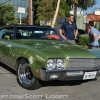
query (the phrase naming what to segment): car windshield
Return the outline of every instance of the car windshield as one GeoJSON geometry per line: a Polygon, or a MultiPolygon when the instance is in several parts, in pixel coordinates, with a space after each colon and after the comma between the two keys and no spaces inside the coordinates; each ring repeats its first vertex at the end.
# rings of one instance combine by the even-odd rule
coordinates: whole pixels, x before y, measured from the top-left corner
{"type": "Polygon", "coordinates": [[[16,36],[17,39],[37,39],[50,40],[63,40],[59,33],[54,29],[50,28],[42,27],[17,27],[17,31],[16,36]]]}

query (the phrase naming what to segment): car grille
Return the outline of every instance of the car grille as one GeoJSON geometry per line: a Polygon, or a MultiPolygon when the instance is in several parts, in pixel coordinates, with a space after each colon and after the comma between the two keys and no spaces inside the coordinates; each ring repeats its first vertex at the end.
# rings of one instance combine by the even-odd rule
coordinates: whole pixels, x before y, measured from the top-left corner
{"type": "Polygon", "coordinates": [[[68,66],[68,68],[88,68],[99,67],[100,65],[100,59],[87,59],[83,58],[85,59],[69,59],[68,66]]]}

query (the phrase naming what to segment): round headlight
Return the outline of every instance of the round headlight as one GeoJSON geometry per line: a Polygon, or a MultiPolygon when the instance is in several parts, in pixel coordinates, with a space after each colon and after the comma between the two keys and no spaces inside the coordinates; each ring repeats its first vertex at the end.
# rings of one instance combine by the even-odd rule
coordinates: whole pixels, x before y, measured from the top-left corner
{"type": "Polygon", "coordinates": [[[63,69],[65,64],[65,60],[63,59],[57,59],[57,69],[63,69]]]}
{"type": "Polygon", "coordinates": [[[47,62],[47,69],[50,70],[55,69],[56,65],[55,61],[52,59],[48,59],[47,62]]]}

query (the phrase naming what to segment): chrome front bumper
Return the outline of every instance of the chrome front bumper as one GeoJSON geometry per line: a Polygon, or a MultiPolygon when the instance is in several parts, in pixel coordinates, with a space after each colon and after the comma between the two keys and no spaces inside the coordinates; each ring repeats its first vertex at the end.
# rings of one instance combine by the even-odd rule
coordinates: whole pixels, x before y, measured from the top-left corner
{"type": "MultiPolygon", "coordinates": [[[[67,68],[67,70],[49,70],[41,69],[40,72],[40,76],[42,81],[46,81],[59,80],[63,81],[66,80],[86,80],[86,78],[83,78],[88,76],[89,77],[91,78],[90,79],[94,79],[98,76],[100,76],[100,67],[95,67],[97,68],[67,68]],[[86,74],[89,74],[90,72],[90,76],[88,75],[86,74]],[[95,76],[96,77],[93,76],[94,74],[95,76]]],[[[87,78],[88,80],[89,78],[87,78]]]]}

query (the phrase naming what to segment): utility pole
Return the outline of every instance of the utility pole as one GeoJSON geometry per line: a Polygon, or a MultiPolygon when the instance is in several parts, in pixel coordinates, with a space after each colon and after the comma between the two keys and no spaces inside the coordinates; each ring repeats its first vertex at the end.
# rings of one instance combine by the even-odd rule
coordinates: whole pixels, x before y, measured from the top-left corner
{"type": "Polygon", "coordinates": [[[74,0],[73,9],[74,7],[74,20],[76,23],[76,19],[77,11],[77,2],[76,4],[77,0],[74,0]]]}
{"type": "Polygon", "coordinates": [[[33,25],[33,17],[32,4],[32,0],[28,0],[28,23],[29,25],[33,25]]]}

